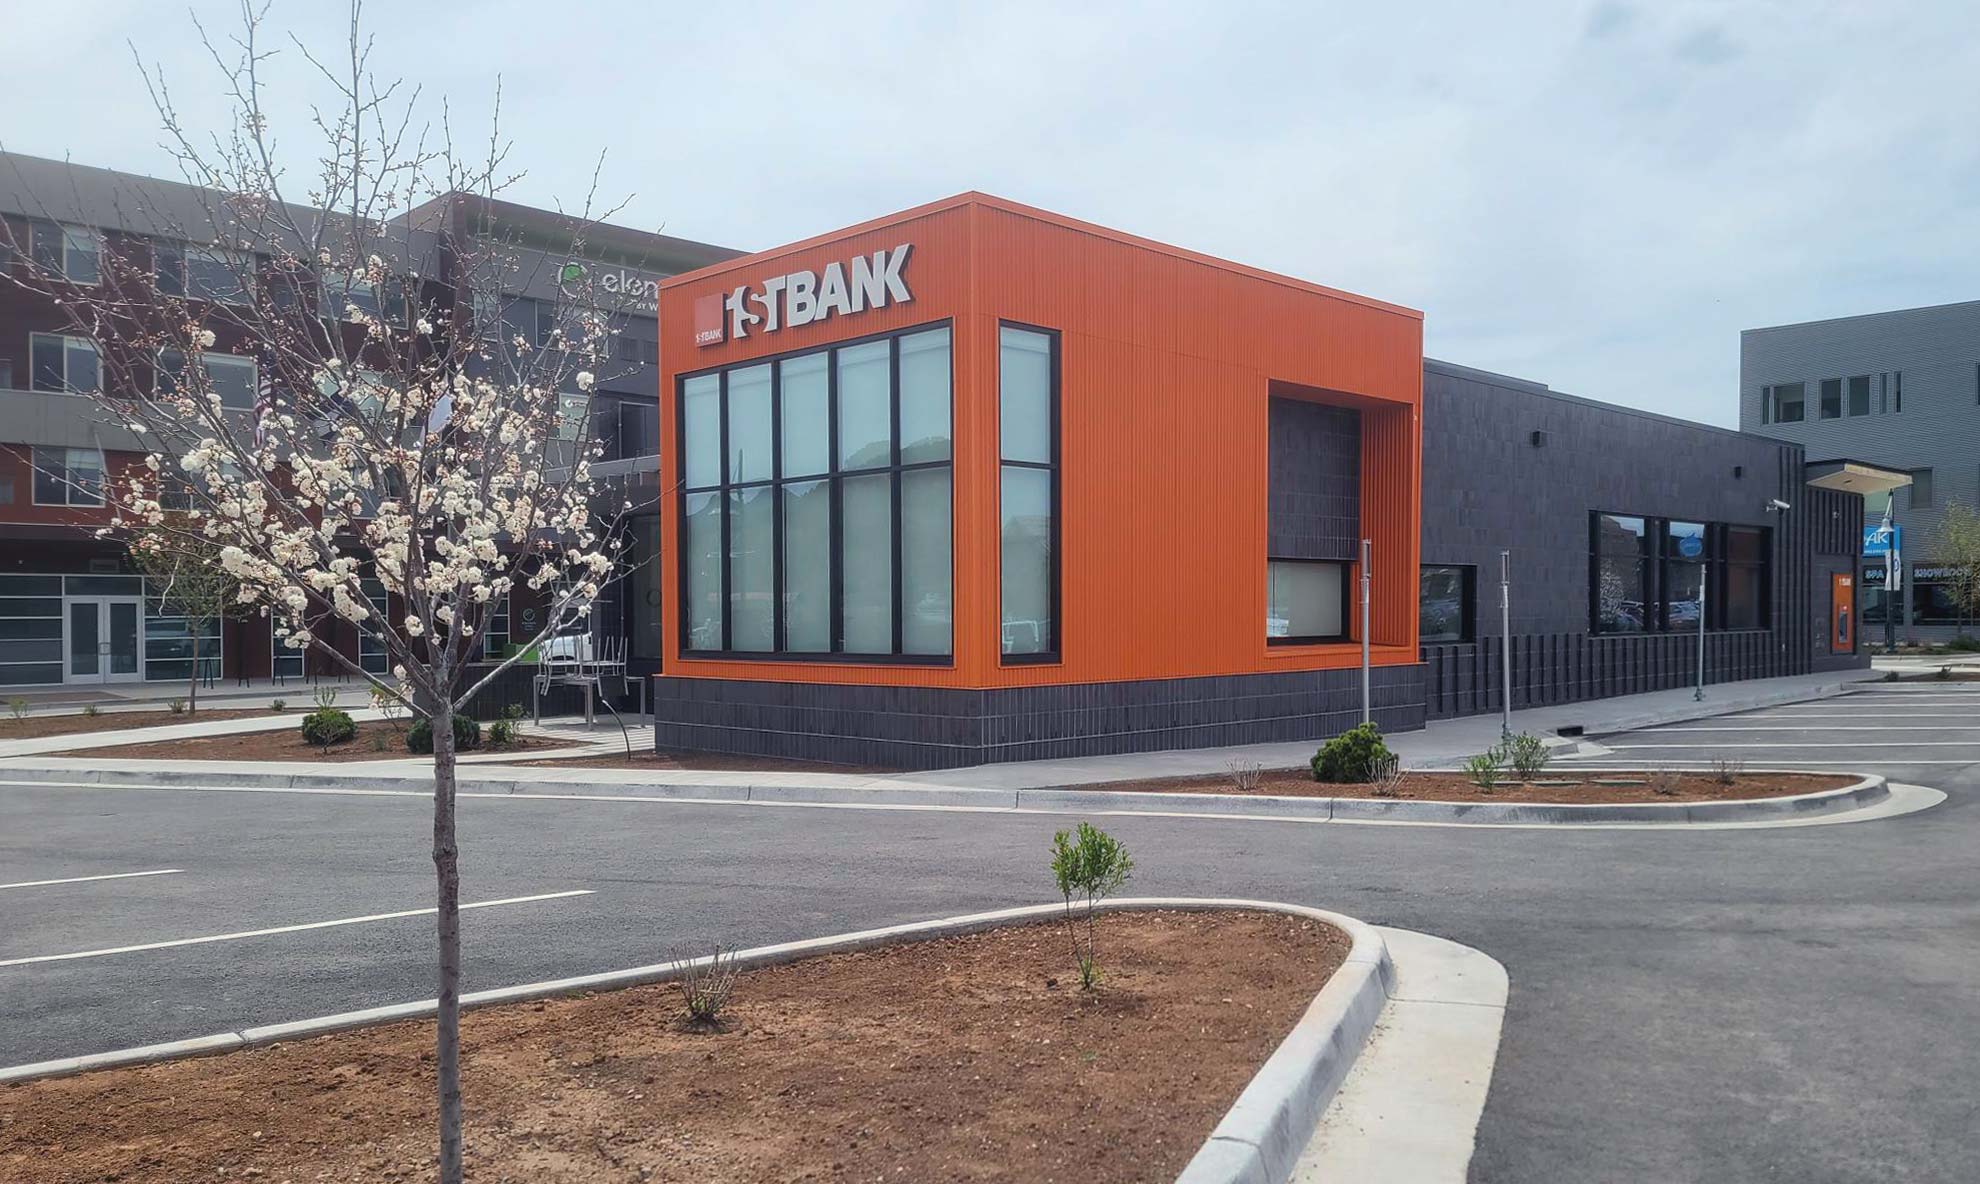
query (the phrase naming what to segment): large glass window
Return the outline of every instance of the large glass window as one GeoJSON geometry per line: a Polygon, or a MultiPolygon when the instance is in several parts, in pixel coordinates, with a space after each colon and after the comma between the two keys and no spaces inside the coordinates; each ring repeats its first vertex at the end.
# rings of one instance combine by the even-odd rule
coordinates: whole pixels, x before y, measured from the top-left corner
{"type": "Polygon", "coordinates": [[[1848,382],[1847,409],[1849,417],[1866,416],[1870,414],[1870,404],[1871,382],[1869,375],[1849,377],[1848,382]]]}
{"type": "MultiPolygon", "coordinates": [[[[257,387],[257,366],[253,359],[230,354],[209,352],[200,354],[199,358],[208,380],[208,390],[221,397],[223,407],[232,410],[251,410],[255,404],[257,387]]],[[[157,394],[168,397],[175,393],[184,374],[185,356],[181,351],[169,349],[160,351],[156,375],[157,394]]]]}
{"type": "Polygon", "coordinates": [[[78,284],[93,285],[101,281],[100,240],[95,230],[85,227],[34,220],[30,229],[30,248],[35,264],[46,271],[62,275],[78,284]]]}
{"type": "Polygon", "coordinates": [[[1591,628],[1599,634],[1662,631],[1691,632],[1699,627],[1701,613],[1708,629],[1767,628],[1771,538],[1767,528],[1599,513],[1593,515],[1591,558],[1591,628]]]}
{"type": "Polygon", "coordinates": [[[1339,562],[1272,559],[1267,562],[1266,637],[1273,644],[1306,643],[1344,639],[1349,565],[1339,562]]]}
{"type": "Polygon", "coordinates": [[[1642,631],[1649,626],[1646,553],[1648,538],[1645,519],[1612,514],[1595,515],[1593,555],[1594,605],[1593,626],[1596,633],[1622,633],[1642,631]]]}
{"type": "Polygon", "coordinates": [[[945,326],[791,356],[683,379],[679,393],[683,478],[684,647],[691,652],[945,658],[952,653],[951,331],[945,326]]]}
{"type": "Polygon", "coordinates": [[[1047,660],[1058,653],[1057,590],[1058,586],[1057,471],[1058,336],[1054,333],[1003,324],[999,330],[1000,567],[1000,650],[1007,660],[1047,660]]]}
{"type": "MultiPolygon", "coordinates": [[[[1764,388],[1763,399],[1772,409],[1772,421],[1779,423],[1801,422],[1805,417],[1805,384],[1800,383],[1774,385],[1764,388]]],[[[1767,419],[1763,412],[1763,422],[1767,419]]]]}
{"type": "Polygon", "coordinates": [[[1841,417],[1843,406],[1842,379],[1825,379],[1820,382],[1820,402],[1819,411],[1821,419],[1832,419],[1841,417]]]}
{"type": "Polygon", "coordinates": [[[38,505],[96,507],[103,506],[103,457],[96,449],[68,447],[33,446],[31,450],[34,471],[33,502],[38,505]]]}
{"type": "Polygon", "coordinates": [[[1475,597],[1475,568],[1470,566],[1444,565],[1426,565],[1419,569],[1419,641],[1423,644],[1466,642],[1472,639],[1475,597]]]}

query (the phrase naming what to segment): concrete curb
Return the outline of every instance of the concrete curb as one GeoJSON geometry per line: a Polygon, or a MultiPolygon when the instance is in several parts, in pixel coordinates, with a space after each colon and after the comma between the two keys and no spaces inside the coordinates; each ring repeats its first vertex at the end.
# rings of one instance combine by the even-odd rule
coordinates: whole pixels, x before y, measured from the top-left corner
{"type": "MultiPolygon", "coordinates": [[[[877,807],[940,807],[1061,813],[1133,813],[1322,821],[1505,825],[1678,824],[1803,818],[1866,808],[1889,797],[1884,777],[1869,774],[1850,786],[1785,797],[1694,803],[1555,804],[1478,802],[1458,803],[1415,800],[1107,791],[1099,789],[985,789],[904,783],[837,785],[755,784],[743,780],[701,783],[645,783],[543,778],[524,768],[489,767],[497,776],[478,776],[463,768],[462,792],[544,798],[579,793],[591,798],[616,791],[641,797],[738,804],[775,803],[877,807]]],[[[27,767],[0,762],[0,783],[22,781],[136,787],[238,787],[356,792],[400,791],[430,785],[430,778],[380,772],[364,774],[260,773],[231,768],[173,769],[169,768],[27,767]]]]}
{"type": "MultiPolygon", "coordinates": [[[[1350,954],[1248,1084],[1179,1178],[1178,1184],[1284,1184],[1326,1108],[1349,1071],[1395,988],[1395,971],[1385,941],[1373,927],[1357,919],[1306,906],[1243,899],[1129,898],[1101,903],[1103,912],[1164,910],[1213,911],[1241,909],[1276,912],[1330,924],[1351,936],[1350,954]]],[[[0,1068],[0,1087],[116,1067],[131,1067],[255,1047],[433,1015],[437,1002],[424,1000],[123,1050],[0,1068]]],[[[1051,904],[999,910],[756,948],[738,953],[735,961],[746,969],[804,958],[969,933],[1058,915],[1064,906],[1051,904]]],[[[461,998],[465,1008],[584,993],[664,981],[679,975],[683,963],[665,963],[470,993],[461,998]]]]}

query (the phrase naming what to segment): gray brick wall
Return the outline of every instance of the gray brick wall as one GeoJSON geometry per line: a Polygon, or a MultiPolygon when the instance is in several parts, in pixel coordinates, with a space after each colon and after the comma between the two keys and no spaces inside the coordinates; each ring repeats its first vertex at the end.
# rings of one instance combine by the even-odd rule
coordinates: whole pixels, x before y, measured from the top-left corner
{"type": "Polygon", "coordinates": [[[1269,400],[1268,555],[1281,559],[1356,559],[1360,527],[1360,417],[1357,410],[1274,396],[1269,400]]]}

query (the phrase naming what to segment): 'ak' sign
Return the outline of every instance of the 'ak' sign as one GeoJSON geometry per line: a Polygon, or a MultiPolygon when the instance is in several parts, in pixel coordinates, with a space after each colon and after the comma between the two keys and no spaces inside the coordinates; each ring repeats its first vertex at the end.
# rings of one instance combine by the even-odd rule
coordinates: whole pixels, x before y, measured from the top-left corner
{"type": "Polygon", "coordinates": [[[854,257],[848,264],[829,263],[821,274],[805,269],[764,279],[754,286],[744,283],[728,293],[713,293],[695,301],[695,343],[704,346],[824,320],[913,301],[904,272],[913,244],[854,257]]]}

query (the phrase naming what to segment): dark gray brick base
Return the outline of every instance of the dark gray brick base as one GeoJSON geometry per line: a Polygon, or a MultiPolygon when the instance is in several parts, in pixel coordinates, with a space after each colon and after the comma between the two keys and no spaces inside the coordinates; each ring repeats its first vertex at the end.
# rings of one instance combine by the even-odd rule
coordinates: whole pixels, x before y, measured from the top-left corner
{"type": "MultiPolygon", "coordinates": [[[[657,749],[708,751],[902,768],[926,768],[1293,740],[1323,740],[1359,722],[1359,670],[1225,676],[983,690],[916,687],[851,686],[670,677],[653,680],[657,749]]],[[[1425,723],[1421,667],[1379,667],[1370,676],[1376,721],[1388,732],[1414,730],[1425,723]]]]}

